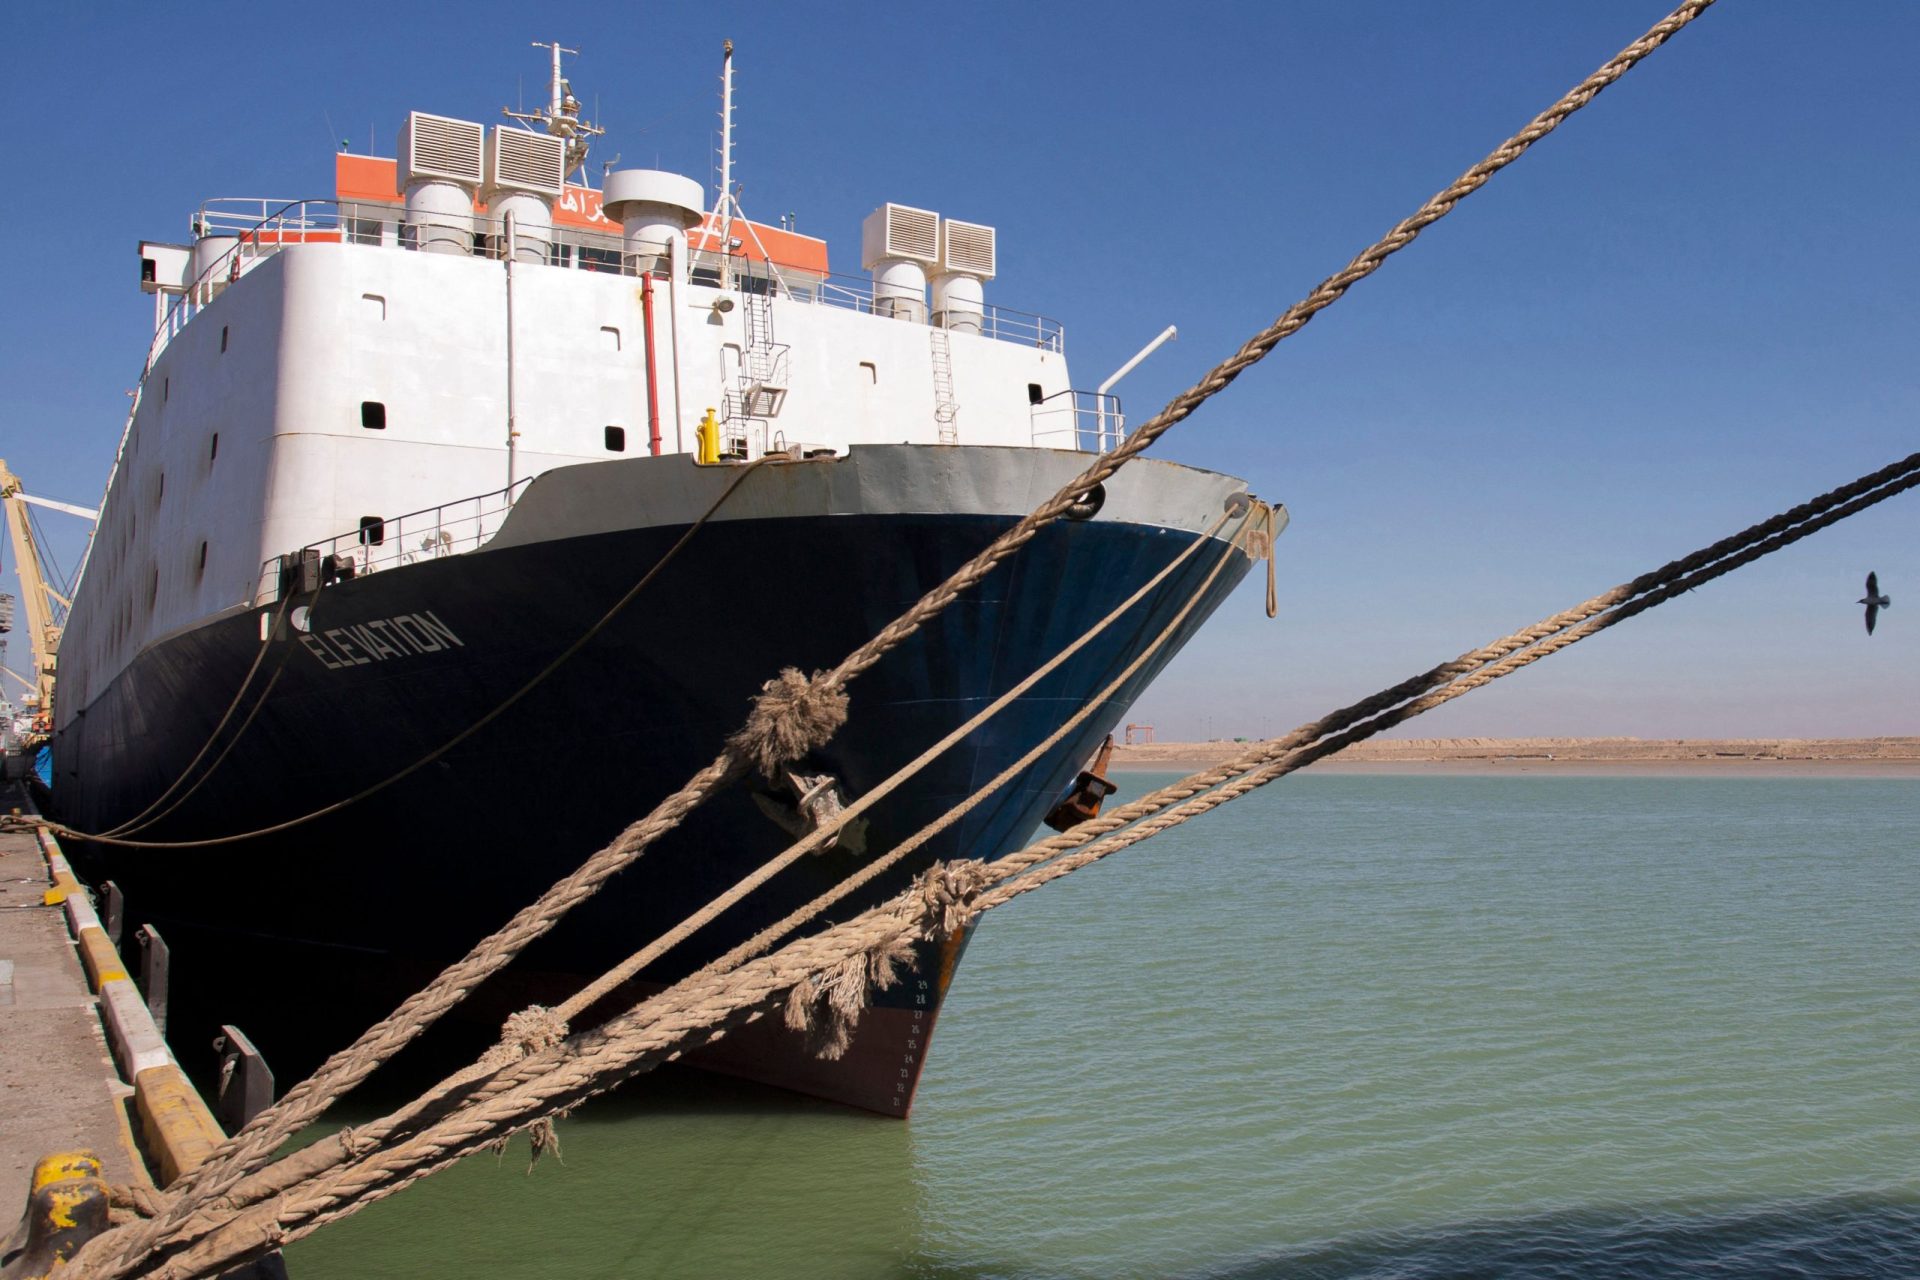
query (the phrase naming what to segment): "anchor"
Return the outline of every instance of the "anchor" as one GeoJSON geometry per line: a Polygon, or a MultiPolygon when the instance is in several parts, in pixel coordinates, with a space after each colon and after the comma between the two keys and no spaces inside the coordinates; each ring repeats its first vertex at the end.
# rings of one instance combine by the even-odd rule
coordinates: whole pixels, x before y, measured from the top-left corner
{"type": "Polygon", "coordinates": [[[1113,736],[1109,734],[1089,767],[1080,772],[1071,790],[1043,819],[1047,826],[1062,832],[1098,816],[1103,800],[1118,790],[1117,785],[1104,776],[1114,748],[1113,736]]]}

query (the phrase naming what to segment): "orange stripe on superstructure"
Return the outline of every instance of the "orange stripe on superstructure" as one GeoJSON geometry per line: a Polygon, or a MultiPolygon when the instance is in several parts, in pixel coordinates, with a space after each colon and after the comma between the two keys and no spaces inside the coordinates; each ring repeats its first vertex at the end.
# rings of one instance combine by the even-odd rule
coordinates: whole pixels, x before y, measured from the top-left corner
{"type": "Polygon", "coordinates": [[[343,201],[382,203],[399,203],[403,200],[397,184],[397,161],[389,159],[340,153],[336,155],[336,199],[343,201]]]}
{"type": "MultiPolygon", "coordinates": [[[[737,251],[751,261],[771,261],[776,266],[825,276],[829,271],[826,241],[758,223],[736,224],[731,238],[742,241],[737,251]],[[753,235],[746,234],[745,226],[751,226],[753,235]]],[[[338,152],[336,158],[336,199],[364,203],[399,204],[403,199],[398,187],[396,160],[338,152]]],[[[602,192],[569,183],[554,207],[554,223],[559,226],[616,235],[621,228],[602,214],[602,192]]],[[[718,249],[718,220],[707,214],[704,225],[711,248],[718,249]]],[[[690,231],[690,242],[700,248],[702,229],[690,231]]],[[[476,212],[483,212],[486,206],[476,201],[476,212]]]]}

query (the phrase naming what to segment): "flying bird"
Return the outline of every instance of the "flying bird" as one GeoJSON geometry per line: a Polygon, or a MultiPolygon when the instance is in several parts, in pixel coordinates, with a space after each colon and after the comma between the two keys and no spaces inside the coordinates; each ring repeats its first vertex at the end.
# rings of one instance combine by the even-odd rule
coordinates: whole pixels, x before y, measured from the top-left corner
{"type": "Polygon", "coordinates": [[[1866,579],[1866,595],[1860,600],[1856,602],[1865,606],[1865,625],[1867,633],[1871,635],[1874,630],[1879,610],[1890,606],[1891,602],[1889,597],[1880,593],[1877,582],[1877,573],[1870,571],[1866,579]]]}

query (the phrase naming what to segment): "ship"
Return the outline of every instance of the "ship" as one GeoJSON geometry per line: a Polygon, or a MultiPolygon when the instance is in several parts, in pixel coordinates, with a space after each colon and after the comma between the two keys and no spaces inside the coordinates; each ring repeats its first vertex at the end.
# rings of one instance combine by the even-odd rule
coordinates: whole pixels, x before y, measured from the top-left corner
{"type": "MultiPolygon", "coordinates": [[[[171,948],[176,1035],[241,1024],[283,1077],[302,1070],[416,989],[712,760],[770,677],[831,667],[1123,438],[1126,418],[1110,384],[1089,392],[1070,376],[1061,324],[987,299],[997,273],[995,228],[883,201],[859,227],[863,276],[830,270],[826,240],[746,218],[731,176],[731,45],[725,58],[718,189],[668,171],[609,168],[597,189],[582,175],[592,137],[553,45],[546,107],[493,123],[411,112],[389,157],[338,152],[331,197],[209,200],[192,214],[188,242],[141,241],[139,286],[153,298],[155,331],[60,644],[52,751],[55,812],[73,830],[146,841],[150,848],[82,842],[76,856],[171,948]]],[[[616,1002],[675,981],[878,857],[1008,767],[1146,655],[1081,725],[958,823],[825,915],[819,928],[899,891],[932,862],[1018,849],[1063,799],[1131,703],[1263,555],[1286,518],[1227,475],[1143,458],[1122,469],[851,686],[848,724],[791,769],[731,784],[468,1002],[487,1015],[571,990],[689,915],[818,822],[817,799],[856,799],[1052,657],[1183,555],[1138,605],[816,855],[806,857],[641,973],[616,1002]]],[[[840,1058],[765,1018],[691,1058],[693,1063],[885,1114],[907,1114],[966,934],[922,944],[910,977],[878,995],[840,1058]]]]}

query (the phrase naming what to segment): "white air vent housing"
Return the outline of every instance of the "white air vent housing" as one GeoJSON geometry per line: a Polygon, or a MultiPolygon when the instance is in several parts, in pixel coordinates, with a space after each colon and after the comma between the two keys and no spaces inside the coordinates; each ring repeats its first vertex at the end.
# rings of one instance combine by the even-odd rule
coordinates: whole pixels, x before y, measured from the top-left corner
{"type": "Polygon", "coordinates": [[[939,268],[942,273],[963,273],[983,281],[993,279],[995,274],[995,229],[988,226],[945,219],[940,224],[939,268]]]}
{"type": "Polygon", "coordinates": [[[416,112],[410,113],[398,139],[398,176],[403,189],[421,181],[443,181],[478,188],[484,180],[484,128],[481,124],[416,112]]]}
{"type": "Polygon", "coordinates": [[[890,260],[910,261],[930,266],[939,260],[939,215],[934,212],[888,202],[868,216],[862,224],[863,267],[870,270],[880,263],[890,260]]]}
{"type": "Polygon", "coordinates": [[[563,192],[566,172],[566,140],[559,137],[506,126],[495,126],[491,131],[485,150],[483,191],[490,203],[494,193],[504,191],[529,193],[557,199],[563,192]]]}
{"type": "Polygon", "coordinates": [[[935,212],[889,203],[869,215],[862,224],[863,266],[872,273],[874,314],[917,323],[927,321],[926,268],[938,262],[940,218],[935,212]]]}
{"type": "Polygon", "coordinates": [[[406,238],[419,251],[452,254],[470,254],[473,242],[473,199],[484,177],[484,128],[479,124],[416,112],[410,113],[398,139],[397,173],[407,209],[406,238]]]}
{"type": "Polygon", "coordinates": [[[958,332],[981,333],[985,323],[983,283],[995,275],[995,232],[991,226],[942,219],[939,236],[939,260],[937,272],[932,279],[932,324],[958,332]]]}

